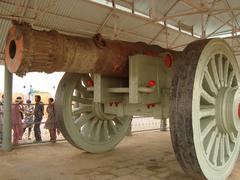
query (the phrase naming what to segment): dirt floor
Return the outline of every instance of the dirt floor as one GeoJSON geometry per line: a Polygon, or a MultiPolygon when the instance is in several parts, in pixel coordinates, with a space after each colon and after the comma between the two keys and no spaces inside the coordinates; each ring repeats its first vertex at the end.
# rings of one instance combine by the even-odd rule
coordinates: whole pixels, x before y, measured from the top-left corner
{"type": "MultiPolygon", "coordinates": [[[[90,154],[75,148],[66,142],[63,142],[55,144],[49,144],[29,146],[20,147],[9,153],[0,152],[0,180],[86,180],[105,180],[109,179],[118,180],[131,180],[144,179],[151,180],[164,179],[171,180],[192,179],[185,175],[176,161],[171,145],[169,132],[143,132],[125,138],[113,151],[101,154],[90,154]]],[[[229,179],[234,180],[240,179],[240,158],[232,175],[229,179]]]]}

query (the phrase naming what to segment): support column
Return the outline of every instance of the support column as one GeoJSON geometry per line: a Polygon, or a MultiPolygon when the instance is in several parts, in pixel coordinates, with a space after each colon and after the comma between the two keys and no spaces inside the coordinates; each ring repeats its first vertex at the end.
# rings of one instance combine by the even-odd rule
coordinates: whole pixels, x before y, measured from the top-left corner
{"type": "Polygon", "coordinates": [[[12,94],[12,73],[9,72],[6,66],[5,65],[5,69],[4,86],[4,106],[3,123],[3,140],[2,149],[5,151],[10,151],[12,148],[12,135],[11,131],[12,127],[11,114],[12,94]]]}
{"type": "Polygon", "coordinates": [[[167,119],[165,118],[163,119],[161,119],[160,126],[160,131],[167,131],[167,119]]]}
{"type": "Polygon", "coordinates": [[[126,136],[132,136],[132,120],[129,126],[127,131],[126,136]]]}

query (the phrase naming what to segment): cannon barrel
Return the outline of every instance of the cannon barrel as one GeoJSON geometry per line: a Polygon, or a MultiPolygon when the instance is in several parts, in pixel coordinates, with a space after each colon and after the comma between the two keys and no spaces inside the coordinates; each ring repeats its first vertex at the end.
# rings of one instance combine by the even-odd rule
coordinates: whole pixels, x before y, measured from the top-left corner
{"type": "Polygon", "coordinates": [[[135,43],[116,40],[104,40],[100,34],[96,34],[93,38],[88,38],[69,36],[61,34],[56,31],[41,31],[33,30],[28,24],[15,24],[10,29],[6,41],[5,55],[6,59],[6,64],[10,72],[20,75],[24,75],[28,72],[44,72],[49,73],[57,71],[71,72],[76,73],[99,73],[104,75],[119,76],[127,76],[128,72],[128,57],[137,54],[144,54],[156,56],[163,52],[170,52],[170,51],[155,45],[148,45],[145,43],[139,42],[135,43]]]}

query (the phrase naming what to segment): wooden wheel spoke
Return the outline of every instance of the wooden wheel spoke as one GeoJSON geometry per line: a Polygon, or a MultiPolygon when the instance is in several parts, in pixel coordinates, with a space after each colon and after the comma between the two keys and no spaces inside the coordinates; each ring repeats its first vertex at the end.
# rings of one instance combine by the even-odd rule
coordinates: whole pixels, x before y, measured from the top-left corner
{"type": "Polygon", "coordinates": [[[209,158],[211,151],[212,151],[215,140],[218,133],[218,129],[216,128],[212,134],[211,136],[208,144],[206,150],[207,157],[209,158]]]}
{"type": "Polygon", "coordinates": [[[74,123],[79,125],[80,127],[84,125],[84,124],[95,116],[93,113],[88,113],[90,114],[84,114],[82,115],[74,121],[74,123]]]}
{"type": "Polygon", "coordinates": [[[88,121],[82,126],[81,130],[81,134],[85,137],[88,137],[89,132],[89,128],[92,121],[88,121]]]}
{"type": "Polygon", "coordinates": [[[229,70],[228,72],[229,68],[229,64],[230,64],[228,60],[226,62],[225,60],[224,69],[224,85],[227,86],[228,82],[228,76],[229,70]]]}
{"type": "Polygon", "coordinates": [[[116,126],[117,127],[123,125],[123,122],[118,118],[113,118],[112,120],[115,122],[116,126]]]}
{"type": "Polygon", "coordinates": [[[102,130],[103,134],[102,132],[103,135],[103,139],[106,140],[108,139],[108,132],[109,134],[108,129],[108,123],[106,119],[103,123],[103,132],[102,130]]]}
{"type": "Polygon", "coordinates": [[[87,129],[86,134],[89,139],[93,138],[92,137],[93,132],[94,128],[97,123],[98,120],[95,118],[94,119],[90,121],[90,124],[88,128],[87,129]]]}
{"type": "Polygon", "coordinates": [[[218,58],[218,68],[219,72],[218,70],[219,74],[219,77],[220,83],[222,87],[224,86],[224,82],[223,67],[223,57],[221,53],[218,58]]]}
{"type": "Polygon", "coordinates": [[[215,83],[218,89],[220,89],[221,85],[220,84],[218,73],[216,65],[215,57],[212,57],[211,64],[213,74],[215,83]]]}
{"type": "Polygon", "coordinates": [[[94,133],[94,137],[93,137],[95,141],[100,141],[101,132],[102,126],[103,121],[102,120],[98,120],[96,127],[96,131],[94,133]]]}
{"type": "Polygon", "coordinates": [[[218,94],[218,91],[210,74],[208,70],[208,67],[205,72],[205,78],[209,86],[211,91],[216,95],[218,94]]]}
{"type": "Polygon", "coordinates": [[[223,134],[221,139],[220,146],[220,160],[223,165],[225,162],[225,135],[223,134]]]}
{"type": "Polygon", "coordinates": [[[232,86],[230,85],[232,85],[235,74],[234,71],[231,71],[229,75],[227,86],[230,87],[232,86]]]}
{"type": "Polygon", "coordinates": [[[229,134],[230,138],[230,139],[234,144],[236,142],[236,138],[233,132],[229,134]]]}
{"type": "Polygon", "coordinates": [[[117,134],[118,131],[116,127],[116,123],[115,125],[112,120],[110,120],[108,121],[109,125],[109,132],[112,136],[113,135],[117,134]]]}
{"type": "Polygon", "coordinates": [[[216,166],[217,165],[217,161],[219,153],[220,145],[221,138],[221,134],[219,133],[216,139],[214,151],[213,158],[213,162],[216,166]]]}
{"type": "Polygon", "coordinates": [[[202,132],[202,139],[205,139],[206,137],[209,133],[216,125],[216,121],[214,118],[213,121],[212,119],[204,129],[202,132]]]}
{"type": "Polygon", "coordinates": [[[72,96],[72,101],[78,102],[84,104],[92,104],[93,100],[92,102],[92,99],[77,97],[79,96],[72,96]]]}
{"type": "Polygon", "coordinates": [[[231,152],[230,145],[229,136],[227,133],[225,137],[226,151],[227,155],[230,156],[231,152]]]}
{"type": "Polygon", "coordinates": [[[81,115],[83,113],[87,112],[91,112],[92,110],[92,108],[88,106],[84,107],[82,107],[74,108],[72,112],[73,114],[73,116],[81,115]]]}
{"type": "Polygon", "coordinates": [[[201,95],[207,102],[211,104],[215,104],[216,102],[216,98],[212,96],[207,92],[203,89],[202,88],[201,95]]]}
{"type": "Polygon", "coordinates": [[[199,113],[199,115],[200,119],[204,117],[210,116],[214,116],[215,114],[215,108],[204,108],[206,109],[201,109],[199,113]]]}

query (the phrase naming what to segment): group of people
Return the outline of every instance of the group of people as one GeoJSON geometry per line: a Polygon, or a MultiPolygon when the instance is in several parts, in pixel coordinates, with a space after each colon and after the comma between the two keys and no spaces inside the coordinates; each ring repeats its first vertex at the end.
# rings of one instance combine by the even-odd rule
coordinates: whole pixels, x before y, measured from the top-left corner
{"type": "MultiPolygon", "coordinates": [[[[35,97],[35,103],[34,107],[31,103],[31,100],[27,100],[25,105],[23,104],[23,100],[21,97],[17,97],[12,105],[12,118],[13,140],[13,144],[16,145],[18,144],[26,130],[28,130],[28,140],[30,140],[31,130],[32,132],[32,128],[34,125],[34,130],[35,142],[40,142],[42,141],[40,125],[41,125],[44,114],[44,105],[41,100],[41,96],[37,95],[35,97]]],[[[56,134],[61,132],[58,130],[57,132],[57,124],[54,111],[54,99],[49,97],[48,101],[48,105],[46,110],[48,115],[45,125],[45,128],[49,130],[50,137],[50,141],[54,143],[56,142],[56,134]]],[[[3,106],[0,105],[0,139],[2,139],[2,116],[4,112],[3,110],[3,106]]],[[[3,105],[4,101],[4,97],[3,95],[1,104],[3,105]]]]}

